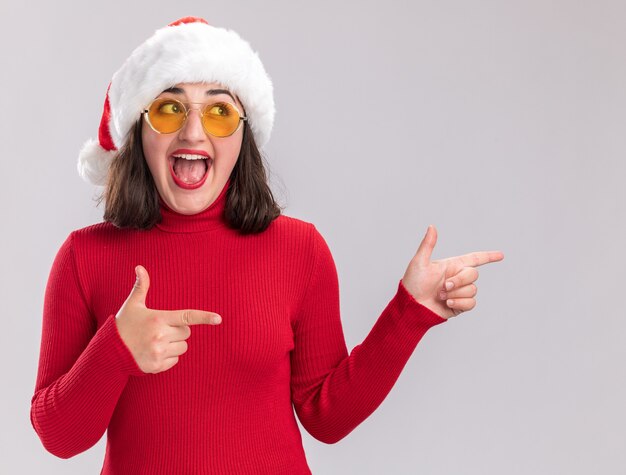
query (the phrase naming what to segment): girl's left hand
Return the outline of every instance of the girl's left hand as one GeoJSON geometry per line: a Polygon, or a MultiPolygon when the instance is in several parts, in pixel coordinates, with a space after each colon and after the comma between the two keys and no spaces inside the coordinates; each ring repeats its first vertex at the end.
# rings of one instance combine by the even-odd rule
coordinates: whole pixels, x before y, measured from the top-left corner
{"type": "Polygon", "coordinates": [[[476,303],[474,298],[477,292],[477,287],[472,283],[478,279],[478,271],[475,267],[485,264],[502,260],[505,256],[499,251],[481,251],[444,259],[431,261],[431,255],[437,240],[437,233],[435,226],[430,225],[415,255],[412,259],[402,279],[402,283],[416,301],[425,306],[443,318],[447,319],[475,307],[476,303]],[[450,282],[454,285],[448,290],[444,285],[450,282]]]}

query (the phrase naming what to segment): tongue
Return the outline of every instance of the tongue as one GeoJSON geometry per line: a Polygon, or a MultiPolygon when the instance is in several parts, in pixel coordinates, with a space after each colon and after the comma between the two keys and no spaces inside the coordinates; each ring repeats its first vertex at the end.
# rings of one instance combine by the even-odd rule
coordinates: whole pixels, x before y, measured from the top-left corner
{"type": "Polygon", "coordinates": [[[201,159],[193,160],[188,160],[181,158],[176,158],[173,168],[176,175],[179,178],[184,182],[188,184],[193,184],[199,182],[204,175],[207,169],[206,160],[201,159]]]}

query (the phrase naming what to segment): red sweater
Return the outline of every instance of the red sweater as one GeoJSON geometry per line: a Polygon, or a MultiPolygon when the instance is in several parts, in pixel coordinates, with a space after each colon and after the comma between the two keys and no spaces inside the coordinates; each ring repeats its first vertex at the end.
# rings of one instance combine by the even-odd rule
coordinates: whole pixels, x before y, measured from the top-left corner
{"type": "Polygon", "coordinates": [[[65,459],[91,448],[107,430],[107,442],[102,474],[310,474],[294,412],[313,438],[333,444],[347,435],[383,402],[424,333],[432,326],[447,321],[413,299],[400,280],[395,294],[364,341],[348,354],[340,320],[339,287],[335,265],[327,244],[313,224],[282,214],[261,234],[243,236],[227,226],[223,216],[228,182],[215,202],[203,212],[191,216],[175,213],[161,202],[162,222],[148,231],[118,229],[106,221],[71,232],[55,256],[45,292],[39,368],[31,409],[31,422],[48,452],[65,459]],[[223,316],[221,325],[194,325],[188,341],[188,350],[171,369],[155,374],[142,372],[116,329],[115,315],[133,288],[136,264],[142,264],[151,275],[146,307],[164,310],[192,308],[215,312],[223,316]]]}

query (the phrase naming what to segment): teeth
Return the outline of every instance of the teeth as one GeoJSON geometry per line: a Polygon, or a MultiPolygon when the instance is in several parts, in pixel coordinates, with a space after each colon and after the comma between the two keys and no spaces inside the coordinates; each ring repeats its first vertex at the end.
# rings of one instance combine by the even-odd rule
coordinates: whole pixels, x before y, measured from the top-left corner
{"type": "Polygon", "coordinates": [[[208,159],[208,157],[200,155],[194,154],[177,154],[172,156],[178,158],[183,158],[187,160],[207,159],[208,159]]]}

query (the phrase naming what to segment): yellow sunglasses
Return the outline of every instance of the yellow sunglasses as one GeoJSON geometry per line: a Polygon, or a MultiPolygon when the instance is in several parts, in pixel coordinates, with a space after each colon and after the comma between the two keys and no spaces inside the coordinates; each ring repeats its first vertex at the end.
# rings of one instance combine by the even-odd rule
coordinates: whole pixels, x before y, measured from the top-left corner
{"type": "Polygon", "coordinates": [[[243,122],[249,119],[245,116],[241,116],[239,109],[233,104],[222,101],[206,103],[182,102],[172,98],[156,98],[142,113],[150,127],[159,134],[167,134],[175,132],[181,129],[186,121],[191,108],[187,107],[191,104],[205,104],[200,111],[203,128],[207,134],[217,137],[228,137],[237,131],[243,122]]]}

